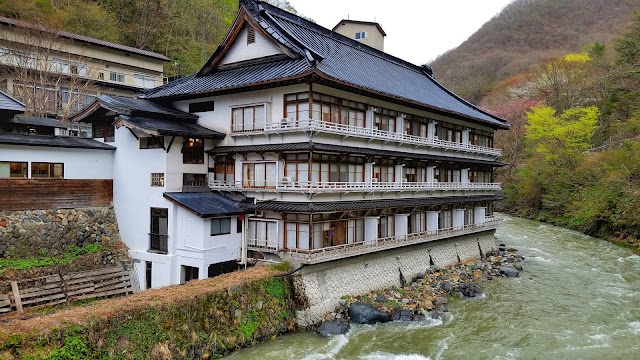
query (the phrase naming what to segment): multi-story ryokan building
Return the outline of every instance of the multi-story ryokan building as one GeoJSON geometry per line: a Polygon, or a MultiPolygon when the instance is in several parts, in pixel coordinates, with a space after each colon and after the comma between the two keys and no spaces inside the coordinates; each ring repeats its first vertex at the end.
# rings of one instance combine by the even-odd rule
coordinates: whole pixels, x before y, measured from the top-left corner
{"type": "Polygon", "coordinates": [[[289,260],[295,264],[313,265],[427,243],[433,243],[470,234],[492,234],[498,223],[492,218],[492,205],[499,197],[500,185],[494,182],[494,168],[504,165],[496,160],[500,153],[493,144],[494,131],[508,128],[507,122],[470,104],[439,84],[428,66],[416,66],[265,3],[242,0],[239,12],[223,42],[198,73],[150,90],[135,99],[104,96],[75,118],[93,123],[94,137],[114,145],[114,203],[122,237],[131,250],[142,285],[157,287],[217,273],[227,264],[233,264],[247,256],[289,260]]]}

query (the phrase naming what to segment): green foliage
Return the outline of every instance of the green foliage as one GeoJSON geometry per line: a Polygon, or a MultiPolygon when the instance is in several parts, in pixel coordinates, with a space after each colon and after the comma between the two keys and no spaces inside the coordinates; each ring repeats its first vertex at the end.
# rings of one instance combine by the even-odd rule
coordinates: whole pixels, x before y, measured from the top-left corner
{"type": "MultiPolygon", "coordinates": [[[[38,267],[46,267],[56,265],[67,265],[71,263],[81,256],[98,252],[103,248],[99,244],[88,244],[78,247],[74,245],[67,246],[66,251],[59,256],[47,256],[25,259],[0,259],[0,269],[7,268],[17,270],[23,270],[38,267]]],[[[47,255],[47,250],[45,249],[41,249],[38,254],[47,255]]]]}
{"type": "Polygon", "coordinates": [[[44,360],[81,360],[89,358],[90,352],[88,344],[88,338],[86,334],[86,330],[78,326],[71,326],[65,330],[63,345],[59,348],[55,349],[46,356],[45,355],[44,360]]]}
{"type": "Polygon", "coordinates": [[[248,315],[243,321],[241,327],[240,325],[240,330],[245,338],[249,340],[253,338],[256,330],[259,326],[259,314],[255,311],[251,311],[248,315]]]}
{"type": "Polygon", "coordinates": [[[289,294],[289,290],[288,286],[284,280],[276,278],[270,278],[262,282],[263,289],[271,296],[278,299],[285,299],[289,294]]]}
{"type": "Polygon", "coordinates": [[[287,261],[271,265],[271,268],[277,271],[285,272],[290,270],[291,267],[289,262],[287,261]]]}

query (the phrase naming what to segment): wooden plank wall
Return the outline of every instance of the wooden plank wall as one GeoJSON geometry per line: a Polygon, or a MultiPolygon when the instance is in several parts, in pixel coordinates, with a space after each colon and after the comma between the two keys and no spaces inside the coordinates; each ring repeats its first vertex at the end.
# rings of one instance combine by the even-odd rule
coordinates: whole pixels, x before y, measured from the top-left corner
{"type": "MultiPolygon", "coordinates": [[[[120,266],[115,266],[92,271],[82,272],[64,276],[66,284],[66,291],[71,301],[87,299],[130,295],[139,291],[134,274],[130,271],[125,270],[120,266]]],[[[22,311],[22,307],[50,306],[66,302],[59,276],[53,276],[30,279],[12,283],[12,291],[5,294],[0,293],[0,314],[15,311],[22,311]]]]}
{"type": "Polygon", "coordinates": [[[113,180],[109,179],[105,180],[50,179],[33,179],[25,180],[3,179],[0,183],[0,211],[9,210],[37,210],[109,206],[113,199],[113,180]]]}

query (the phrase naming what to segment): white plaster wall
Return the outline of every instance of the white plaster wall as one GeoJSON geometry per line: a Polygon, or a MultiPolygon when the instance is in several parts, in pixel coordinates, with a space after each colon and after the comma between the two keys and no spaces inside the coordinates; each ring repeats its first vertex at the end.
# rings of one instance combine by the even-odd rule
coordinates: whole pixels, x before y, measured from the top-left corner
{"type": "MultiPolygon", "coordinates": [[[[207,153],[204,154],[203,160],[203,164],[183,164],[183,158],[182,149],[185,138],[179,137],[176,136],[171,147],[166,155],[166,163],[165,186],[167,192],[178,192],[182,191],[183,177],[183,173],[207,174],[210,159],[207,153]]],[[[205,139],[205,150],[213,149],[213,141],[205,139]]],[[[167,147],[171,137],[165,137],[165,147],[167,147]]],[[[162,148],[158,150],[164,151],[162,148]]]]}
{"type": "Polygon", "coordinates": [[[400,272],[407,282],[431,266],[431,260],[437,268],[456,264],[459,259],[463,261],[480,258],[479,244],[483,249],[483,253],[495,248],[494,231],[485,232],[444,240],[431,242],[412,247],[392,250],[339,261],[332,263],[315,265],[304,268],[298,276],[294,277],[294,287],[307,298],[308,308],[297,312],[297,321],[300,326],[310,326],[323,320],[324,315],[334,310],[338,305],[340,297],[344,295],[356,295],[400,285],[400,272]]]}
{"type": "Polygon", "coordinates": [[[276,46],[256,31],[255,34],[255,43],[251,44],[247,44],[247,29],[245,26],[238,34],[233,44],[229,48],[223,58],[221,59],[220,64],[227,64],[258,58],[280,54],[282,53],[276,46]]]}
{"type": "MultiPolygon", "coordinates": [[[[104,150],[50,147],[10,145],[0,145],[0,161],[43,162],[64,163],[64,179],[113,179],[113,166],[114,150],[104,150]]],[[[29,177],[31,177],[31,165],[28,164],[29,177]]]]}

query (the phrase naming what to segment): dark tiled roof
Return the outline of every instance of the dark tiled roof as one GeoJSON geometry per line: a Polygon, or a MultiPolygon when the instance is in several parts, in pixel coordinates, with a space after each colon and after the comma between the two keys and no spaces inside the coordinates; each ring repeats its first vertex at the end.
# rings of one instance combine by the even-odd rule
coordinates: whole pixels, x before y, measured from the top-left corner
{"type": "Polygon", "coordinates": [[[119,118],[124,126],[132,128],[136,128],[143,131],[150,131],[154,133],[153,135],[163,135],[189,137],[194,137],[212,139],[224,139],[225,134],[209,129],[199,125],[194,122],[180,122],[172,120],[131,117],[122,114],[119,118]]]}
{"type": "Polygon", "coordinates": [[[301,76],[312,68],[307,61],[303,59],[287,59],[285,60],[278,60],[264,63],[254,64],[218,71],[214,73],[200,77],[193,75],[170,83],[146,92],[144,97],[149,98],[158,98],[190,94],[205,93],[240,87],[263,84],[262,83],[288,79],[294,77],[301,76]]]}
{"type": "Polygon", "coordinates": [[[43,32],[51,33],[61,37],[67,38],[73,40],[110,48],[119,50],[165,61],[170,61],[167,57],[161,54],[141,49],[128,46],[107,41],[69,32],[54,30],[38,25],[4,17],[0,17],[0,23],[12,26],[31,29],[43,32]]]}
{"type": "Polygon", "coordinates": [[[451,161],[461,163],[495,166],[504,166],[504,163],[497,161],[492,161],[463,158],[458,158],[418,153],[410,153],[398,151],[394,151],[374,149],[363,147],[362,148],[327,144],[315,143],[311,141],[302,143],[287,143],[258,145],[230,146],[217,147],[208,151],[209,153],[214,154],[244,153],[253,152],[261,153],[265,152],[290,151],[304,151],[309,150],[333,152],[345,153],[363,155],[370,155],[390,157],[397,157],[414,159],[432,161],[451,161]]]}
{"type": "Polygon", "coordinates": [[[13,112],[20,113],[25,111],[25,105],[21,102],[5,93],[0,90],[0,111],[8,111],[13,112]]]}
{"type": "Polygon", "coordinates": [[[116,148],[93,139],[76,137],[51,136],[45,135],[34,135],[22,134],[6,133],[4,134],[0,134],[0,144],[5,144],[29,146],[57,147],[68,148],[96,149],[101,150],[115,150],[116,148]]]}
{"type": "Polygon", "coordinates": [[[10,123],[37,126],[49,127],[56,128],[64,128],[68,127],[60,121],[56,119],[40,117],[17,116],[13,116],[15,117],[7,121],[10,123]]]}
{"type": "Polygon", "coordinates": [[[174,118],[194,119],[198,119],[198,116],[193,114],[187,113],[170,107],[166,107],[145,99],[127,97],[112,95],[101,95],[97,100],[104,106],[120,114],[134,115],[151,114],[158,116],[166,116],[174,118]]]}
{"type": "Polygon", "coordinates": [[[452,197],[417,198],[401,199],[340,202],[284,202],[272,201],[260,202],[254,205],[256,211],[264,210],[292,212],[301,212],[305,213],[316,212],[351,211],[404,207],[427,206],[433,206],[449,204],[461,204],[475,202],[482,202],[495,201],[503,199],[501,196],[495,195],[489,196],[474,196],[452,197]]]}
{"type": "Polygon", "coordinates": [[[504,120],[485,112],[457,96],[442,86],[430,75],[430,71],[372,48],[266,3],[247,0],[243,0],[240,5],[273,39],[288,48],[292,54],[298,54],[296,59],[272,62],[233,69],[216,69],[215,62],[224,47],[220,47],[199,73],[180,82],[168,84],[160,88],[148,91],[145,96],[152,98],[180,96],[202,93],[214,93],[219,90],[231,87],[246,87],[258,82],[275,82],[284,77],[304,77],[311,72],[329,83],[363,90],[377,96],[394,99],[403,103],[444,113],[501,128],[508,128],[508,123],[504,120]]]}
{"type": "Polygon", "coordinates": [[[181,192],[166,192],[164,197],[191,211],[200,217],[204,218],[218,216],[241,214],[245,212],[249,203],[234,200],[228,197],[218,193],[208,192],[185,193],[181,192]]]}

